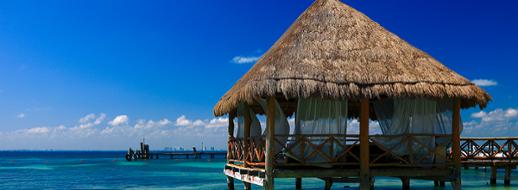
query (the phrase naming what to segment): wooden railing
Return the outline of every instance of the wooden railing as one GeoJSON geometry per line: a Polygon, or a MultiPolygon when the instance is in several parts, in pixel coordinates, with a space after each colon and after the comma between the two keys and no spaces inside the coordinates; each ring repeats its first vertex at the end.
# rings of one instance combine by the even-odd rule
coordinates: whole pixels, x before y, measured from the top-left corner
{"type": "MultiPolygon", "coordinates": [[[[451,165],[451,157],[448,153],[451,145],[451,135],[431,134],[404,134],[400,135],[378,135],[370,136],[370,142],[375,145],[374,154],[375,158],[371,160],[370,165],[371,167],[382,166],[396,166],[419,167],[446,167],[451,165]]],[[[371,147],[371,153],[373,148],[371,147]]]]}
{"type": "MultiPolygon", "coordinates": [[[[327,135],[279,135],[275,136],[275,155],[274,160],[276,166],[284,166],[319,165],[328,167],[335,166],[359,166],[360,160],[359,135],[327,135]]],[[[413,134],[411,135],[375,135],[369,137],[370,143],[370,167],[396,166],[411,167],[446,167],[452,162],[448,151],[451,140],[451,135],[420,134],[420,135],[413,134]]],[[[228,161],[237,162],[251,166],[256,166],[260,167],[264,166],[265,153],[265,141],[264,137],[250,137],[247,143],[242,139],[231,138],[229,141],[228,154],[228,161]]]]}
{"type": "Polygon", "coordinates": [[[243,140],[245,139],[230,138],[228,144],[228,149],[227,158],[229,161],[252,165],[264,165],[265,153],[265,139],[262,135],[261,137],[252,137],[247,141],[243,140]]]}
{"type": "Polygon", "coordinates": [[[501,137],[497,138],[479,137],[474,137],[470,138],[461,138],[461,158],[463,161],[470,160],[507,160],[509,161],[518,159],[518,145],[517,143],[518,137],[501,137]]]}
{"type": "Polygon", "coordinates": [[[285,135],[283,136],[276,136],[277,147],[282,147],[282,151],[276,150],[278,152],[276,161],[277,165],[320,165],[324,164],[329,165],[359,165],[359,139],[358,135],[285,135]]]}

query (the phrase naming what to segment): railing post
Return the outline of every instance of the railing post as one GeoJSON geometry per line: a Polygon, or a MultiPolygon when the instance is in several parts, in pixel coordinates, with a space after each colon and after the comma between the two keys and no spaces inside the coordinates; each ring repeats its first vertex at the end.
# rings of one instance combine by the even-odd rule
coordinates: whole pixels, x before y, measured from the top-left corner
{"type": "Polygon", "coordinates": [[[267,190],[273,190],[274,188],[274,179],[273,172],[274,162],[275,134],[275,98],[273,97],[269,97],[267,103],[267,134],[266,143],[265,166],[265,175],[266,181],[265,179],[264,189],[267,190]]]}
{"type": "Polygon", "coordinates": [[[302,178],[296,178],[296,182],[295,189],[297,190],[301,190],[302,188],[302,178]]]}
{"type": "Polygon", "coordinates": [[[490,184],[492,185],[496,185],[497,177],[497,168],[494,163],[492,164],[491,165],[491,169],[490,184]]]}
{"type": "MultiPolygon", "coordinates": [[[[232,155],[232,151],[230,150],[234,149],[231,147],[233,146],[231,141],[234,136],[234,120],[235,114],[232,110],[229,114],[228,122],[228,145],[227,156],[227,160],[232,159],[234,159],[232,155]]],[[[227,189],[230,190],[234,190],[234,181],[233,177],[227,176],[227,189]]]]}
{"type": "MultiPolygon", "coordinates": [[[[244,148],[243,152],[244,156],[244,166],[247,167],[248,167],[247,161],[248,162],[249,162],[250,148],[250,134],[251,122],[251,118],[250,111],[248,106],[245,106],[244,117],[244,133],[243,138],[244,144],[244,148]]],[[[244,185],[245,189],[250,189],[251,185],[250,183],[246,182],[244,182],[244,185]]]]}
{"type": "Polygon", "coordinates": [[[231,142],[234,137],[234,129],[235,127],[234,122],[235,114],[234,112],[230,112],[229,114],[228,123],[228,146],[227,155],[227,159],[234,159],[232,155],[232,151],[231,151],[233,148],[232,142],[231,142]]]}
{"type": "Polygon", "coordinates": [[[460,141],[460,117],[461,103],[460,99],[456,99],[454,105],[453,109],[452,136],[452,147],[454,163],[454,172],[455,178],[452,183],[453,183],[454,190],[455,189],[461,189],[461,162],[460,141]]]}
{"type": "Polygon", "coordinates": [[[244,162],[245,167],[248,166],[246,162],[251,161],[249,160],[250,142],[250,134],[251,122],[251,118],[250,111],[248,106],[245,106],[245,110],[243,114],[244,120],[244,127],[243,132],[244,132],[243,136],[244,146],[243,155],[244,153],[244,158],[245,164],[244,162]]]}
{"type": "Polygon", "coordinates": [[[361,100],[360,121],[360,190],[367,190],[371,188],[371,177],[369,171],[369,98],[365,98],[361,100]]]}
{"type": "Polygon", "coordinates": [[[504,181],[504,185],[506,186],[510,186],[511,182],[511,167],[512,167],[511,165],[507,165],[506,167],[505,165],[504,181]]]}

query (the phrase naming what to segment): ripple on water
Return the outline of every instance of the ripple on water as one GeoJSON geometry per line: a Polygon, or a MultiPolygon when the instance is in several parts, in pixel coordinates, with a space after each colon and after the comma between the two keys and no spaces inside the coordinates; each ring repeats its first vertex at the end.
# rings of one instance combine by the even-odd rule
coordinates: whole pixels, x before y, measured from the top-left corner
{"type": "Polygon", "coordinates": [[[172,164],[172,166],[190,167],[203,168],[211,168],[209,169],[219,168],[223,169],[223,168],[225,164],[221,162],[180,162],[172,164]]]}
{"type": "Polygon", "coordinates": [[[100,165],[98,164],[69,164],[65,165],[60,165],[59,167],[67,168],[70,167],[92,167],[100,165]]]}
{"type": "Polygon", "coordinates": [[[125,162],[116,162],[116,165],[127,166],[141,166],[146,165],[146,162],[136,162],[138,161],[132,162],[129,161],[125,162]]]}
{"type": "Polygon", "coordinates": [[[50,166],[41,164],[38,164],[36,165],[17,166],[8,166],[0,167],[0,170],[53,170],[54,168],[50,166]]]}
{"type": "Polygon", "coordinates": [[[175,177],[180,178],[184,177],[187,179],[195,179],[193,178],[199,179],[203,179],[220,178],[219,173],[216,173],[216,176],[214,172],[196,172],[176,171],[166,171],[162,172],[154,171],[152,172],[147,172],[145,175],[149,177],[175,177]]]}

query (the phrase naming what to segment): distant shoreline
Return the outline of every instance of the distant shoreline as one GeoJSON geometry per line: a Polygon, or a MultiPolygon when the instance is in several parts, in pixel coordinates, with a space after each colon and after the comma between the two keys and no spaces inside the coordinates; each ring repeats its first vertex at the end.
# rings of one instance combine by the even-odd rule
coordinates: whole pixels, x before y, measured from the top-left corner
{"type": "MultiPolygon", "coordinates": [[[[0,150],[0,154],[2,152],[127,152],[127,150],[0,150]]],[[[169,151],[163,150],[152,150],[150,151],[157,152],[191,152],[193,151],[187,150],[182,151],[178,150],[174,151],[174,150],[169,151]]],[[[204,151],[199,151],[202,152],[226,152],[226,150],[206,150],[204,151]]]]}

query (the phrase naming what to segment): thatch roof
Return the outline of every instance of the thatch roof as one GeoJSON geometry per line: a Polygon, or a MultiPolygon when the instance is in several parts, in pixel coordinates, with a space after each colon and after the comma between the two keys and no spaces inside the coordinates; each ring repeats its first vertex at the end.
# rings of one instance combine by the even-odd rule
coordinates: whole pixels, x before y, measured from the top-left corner
{"type": "Polygon", "coordinates": [[[276,96],[282,96],[288,99],[313,96],[336,99],[341,98],[357,99],[367,97],[371,98],[392,97],[426,97],[442,99],[447,98],[461,98],[463,108],[479,105],[483,109],[492,98],[483,90],[468,80],[445,66],[426,53],[414,47],[355,9],[337,0],[317,0],[306,10],[299,17],[281,37],[256,63],[220,100],[214,108],[215,115],[219,116],[234,110],[239,102],[253,103],[254,99],[261,97],[276,96]]]}

